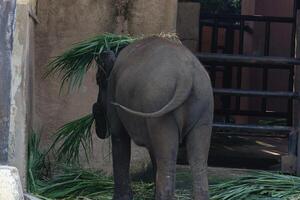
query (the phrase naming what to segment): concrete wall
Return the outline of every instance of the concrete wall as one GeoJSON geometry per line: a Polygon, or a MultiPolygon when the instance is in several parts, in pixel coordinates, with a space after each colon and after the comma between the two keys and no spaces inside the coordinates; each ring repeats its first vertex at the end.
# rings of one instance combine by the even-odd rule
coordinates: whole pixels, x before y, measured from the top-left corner
{"type": "MultiPolygon", "coordinates": [[[[43,79],[47,64],[51,58],[60,54],[74,43],[98,34],[106,32],[114,32],[116,28],[116,14],[115,1],[105,0],[101,1],[89,0],[67,0],[63,1],[57,0],[17,0],[16,17],[12,57],[12,62],[9,73],[12,77],[5,83],[1,81],[1,87],[8,88],[10,99],[7,103],[9,116],[1,116],[1,124],[8,125],[8,148],[4,147],[8,157],[8,163],[18,168],[23,182],[25,184],[27,152],[27,137],[31,128],[42,135],[42,147],[48,148],[52,141],[54,132],[62,125],[83,115],[90,113],[92,104],[96,101],[97,89],[95,78],[95,71],[91,70],[86,77],[83,86],[77,91],[69,94],[62,92],[59,96],[60,80],[56,77],[43,79]]],[[[128,12],[128,32],[135,35],[144,34],[151,34],[176,30],[176,15],[177,1],[173,0],[157,1],[136,0],[128,2],[131,6],[128,12]],[[145,4],[151,7],[150,12],[148,7],[144,7],[145,4]]],[[[111,173],[111,149],[109,140],[102,141],[94,136],[94,150],[89,167],[106,170],[111,173]]],[[[149,163],[149,157],[145,150],[134,145],[132,149],[132,165],[136,172],[147,167],[149,163]]]]}
{"type": "MultiPolygon", "coordinates": [[[[64,1],[56,0],[39,0],[37,7],[37,16],[40,22],[35,27],[35,57],[34,80],[33,109],[33,127],[37,132],[42,134],[42,142],[44,147],[48,147],[51,143],[53,138],[53,134],[59,127],[68,122],[90,113],[92,104],[96,101],[97,91],[97,86],[95,80],[95,71],[89,72],[81,88],[77,91],[72,92],[69,94],[63,91],[59,96],[60,80],[55,77],[50,77],[44,80],[43,76],[47,70],[46,66],[52,57],[59,55],[73,44],[80,41],[101,33],[108,32],[112,32],[114,27],[114,10],[111,0],[96,1],[92,0],[68,0],[64,1]]],[[[109,159],[109,153],[103,149],[109,141],[101,141],[95,137],[94,141],[95,153],[96,158],[90,160],[96,160],[92,163],[95,167],[106,168],[107,162],[103,162],[106,155],[109,159]]]]}
{"type": "MultiPolygon", "coordinates": [[[[107,0],[96,1],[94,0],[39,0],[37,6],[37,16],[40,22],[35,27],[35,57],[34,80],[33,105],[33,128],[42,134],[42,141],[45,147],[51,143],[54,131],[67,122],[71,121],[91,112],[91,106],[96,101],[97,89],[94,70],[89,71],[80,90],[68,94],[63,91],[59,96],[60,80],[54,77],[46,79],[41,78],[46,71],[46,65],[52,57],[60,54],[74,43],[98,34],[106,32],[114,32],[116,29],[116,14],[115,1],[107,0]]],[[[128,2],[129,8],[126,14],[126,21],[129,33],[137,35],[142,34],[159,33],[163,31],[170,31],[175,30],[176,24],[176,11],[177,1],[173,0],[133,0],[128,2]]],[[[109,140],[100,140],[94,135],[94,152],[89,167],[111,171],[111,149],[109,140]]],[[[132,166],[138,170],[146,168],[149,163],[148,155],[144,149],[134,145],[132,149],[132,166]]]]}
{"type": "Polygon", "coordinates": [[[154,34],[162,32],[176,32],[177,7],[177,0],[131,0],[129,4],[128,23],[128,29],[129,33],[133,35],[150,34],[154,34]]]}

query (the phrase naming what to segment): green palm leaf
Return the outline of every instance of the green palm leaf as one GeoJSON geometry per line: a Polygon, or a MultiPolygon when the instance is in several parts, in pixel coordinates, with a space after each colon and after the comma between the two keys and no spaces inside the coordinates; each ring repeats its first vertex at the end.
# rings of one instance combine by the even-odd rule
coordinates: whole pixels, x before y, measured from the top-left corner
{"type": "Polygon", "coordinates": [[[55,135],[55,139],[52,145],[49,150],[49,151],[58,146],[56,153],[56,158],[57,156],[58,161],[63,161],[68,164],[75,163],[79,164],[79,159],[81,147],[84,149],[85,156],[88,161],[88,155],[92,148],[92,129],[94,122],[94,118],[92,113],[81,118],[68,123],[63,126],[59,129],[55,135]]]}
{"type": "Polygon", "coordinates": [[[233,200],[260,199],[285,200],[296,199],[300,199],[300,178],[298,177],[280,174],[261,171],[262,172],[257,172],[252,175],[245,176],[234,180],[229,181],[216,184],[210,186],[211,200],[233,200]]]}
{"type": "Polygon", "coordinates": [[[119,35],[111,34],[107,33],[107,34],[100,35],[75,44],[68,50],[61,55],[54,58],[48,65],[49,69],[45,75],[46,77],[52,74],[59,74],[61,78],[61,89],[67,82],[69,86],[68,91],[77,87],[81,86],[84,76],[89,69],[95,64],[94,62],[95,60],[99,61],[100,57],[98,56],[103,52],[107,50],[111,50],[116,53],[122,48],[126,46],[131,43],[138,39],[129,36],[123,35],[119,35]]]}
{"type": "Polygon", "coordinates": [[[47,171],[46,173],[48,167],[46,163],[46,153],[40,150],[40,136],[36,133],[32,131],[30,135],[29,134],[28,145],[28,151],[27,172],[27,185],[28,191],[32,192],[32,193],[36,192],[41,185],[42,185],[41,180],[44,176],[46,176],[47,171]]]}

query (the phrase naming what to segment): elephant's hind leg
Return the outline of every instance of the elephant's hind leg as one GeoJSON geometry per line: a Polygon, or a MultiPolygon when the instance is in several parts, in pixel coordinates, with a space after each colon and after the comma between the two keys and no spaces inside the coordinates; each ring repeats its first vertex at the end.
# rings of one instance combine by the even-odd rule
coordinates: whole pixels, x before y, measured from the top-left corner
{"type": "Polygon", "coordinates": [[[152,166],[153,180],[154,184],[156,180],[154,179],[156,179],[157,167],[156,160],[154,155],[153,150],[149,150],[149,154],[151,159],[152,166]]]}
{"type": "Polygon", "coordinates": [[[157,169],[156,176],[156,189],[155,200],[173,200],[174,198],[175,185],[176,163],[178,147],[178,128],[172,116],[166,116],[161,118],[149,119],[147,122],[152,153],[153,156],[156,162],[157,169]]]}
{"type": "Polygon", "coordinates": [[[210,144],[211,132],[211,125],[203,125],[197,124],[191,132],[187,136],[187,141],[186,145],[189,163],[191,168],[193,179],[193,194],[194,200],[208,200],[209,198],[208,188],[207,169],[207,162],[210,144]]]}

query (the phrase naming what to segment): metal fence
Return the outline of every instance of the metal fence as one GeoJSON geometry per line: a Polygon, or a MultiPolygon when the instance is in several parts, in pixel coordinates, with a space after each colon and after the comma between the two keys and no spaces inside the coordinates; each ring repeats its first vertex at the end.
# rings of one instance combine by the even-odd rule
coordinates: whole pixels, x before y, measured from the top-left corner
{"type": "Polygon", "coordinates": [[[199,53],[196,54],[199,59],[208,69],[214,89],[215,97],[221,98],[221,106],[215,110],[215,115],[224,117],[222,123],[216,120],[214,126],[215,130],[226,134],[271,137],[282,137],[289,138],[289,154],[296,155],[297,137],[293,121],[293,103],[300,100],[300,96],[299,91],[294,91],[294,69],[296,65],[300,66],[300,60],[295,58],[295,44],[297,20],[297,1],[295,0],[293,16],[288,17],[284,17],[249,15],[239,15],[200,13],[199,38],[199,53]],[[271,26],[275,23],[288,24],[290,27],[290,55],[285,57],[270,56],[270,48],[272,32],[271,26]],[[252,34],[254,30],[249,26],[249,22],[264,24],[264,41],[263,55],[255,56],[244,56],[245,34],[252,34]],[[275,69],[285,70],[288,75],[288,87],[286,91],[269,91],[268,82],[270,78],[270,71],[275,69]],[[243,75],[242,70],[246,68],[249,69],[261,69],[262,82],[260,86],[260,90],[251,90],[242,88],[243,75]],[[285,125],[272,125],[250,124],[237,124],[231,121],[231,116],[241,116],[274,119],[285,119],[285,125]],[[280,111],[268,112],[268,98],[276,101],[279,97],[287,100],[285,112],[280,111]],[[259,109],[241,109],[241,97],[260,98],[259,109]],[[210,39],[211,43],[210,48],[204,52],[203,45],[205,27],[211,30],[210,39]],[[224,45],[219,47],[219,31],[222,29],[224,37],[224,45]],[[217,73],[222,75],[221,86],[217,87],[216,82],[218,78],[217,73]],[[235,80],[235,85],[232,84],[233,80],[235,80]]]}

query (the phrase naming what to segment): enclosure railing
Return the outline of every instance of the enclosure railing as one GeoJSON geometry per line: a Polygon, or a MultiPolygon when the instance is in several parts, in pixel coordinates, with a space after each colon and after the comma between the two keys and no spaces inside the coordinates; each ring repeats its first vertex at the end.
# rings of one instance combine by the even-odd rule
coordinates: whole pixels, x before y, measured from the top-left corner
{"type": "MultiPolygon", "coordinates": [[[[196,55],[202,63],[207,65],[216,64],[221,64],[225,63],[238,64],[245,66],[253,66],[253,67],[262,65],[276,68],[277,67],[300,65],[300,60],[291,58],[277,57],[263,56],[265,57],[249,56],[234,55],[218,54],[200,53],[196,55]]],[[[245,96],[254,96],[268,98],[283,98],[299,100],[300,98],[300,93],[298,92],[277,91],[275,92],[259,90],[253,90],[231,89],[216,89],[215,87],[214,92],[215,95],[245,96]]],[[[224,130],[226,129],[228,130],[233,129],[245,131],[262,132],[279,132],[282,137],[284,132],[287,137],[293,128],[290,126],[269,126],[249,125],[245,125],[225,124],[215,123],[213,127],[224,130]]],[[[243,115],[255,115],[274,116],[274,113],[261,113],[253,111],[243,111],[239,110],[230,112],[230,114],[243,115]]],[[[285,116],[285,113],[276,113],[278,118],[279,117],[285,116]]],[[[264,134],[265,137],[272,136],[277,136],[273,133],[267,134],[269,135],[264,134]]],[[[258,134],[255,134],[256,137],[258,134]]],[[[248,133],[245,134],[249,135],[248,133]]]]}
{"type": "MultiPolygon", "coordinates": [[[[211,78],[215,96],[221,97],[221,109],[216,109],[214,114],[226,117],[223,123],[215,122],[214,128],[223,134],[271,137],[282,137],[289,138],[289,154],[297,156],[297,133],[298,129],[293,118],[293,108],[294,102],[299,102],[300,98],[300,92],[294,88],[295,84],[295,66],[300,66],[300,60],[295,58],[296,41],[298,1],[295,0],[293,16],[287,17],[268,16],[256,15],[237,15],[202,13],[200,14],[199,37],[199,53],[195,54],[199,59],[208,69],[211,78]],[[290,36],[289,47],[290,51],[287,57],[270,56],[270,51],[272,31],[272,24],[288,24],[290,28],[289,32],[290,36]],[[256,56],[250,56],[244,55],[245,43],[245,34],[253,34],[255,30],[252,29],[251,23],[260,23],[264,24],[264,41],[262,55],[256,56]],[[287,122],[286,125],[271,125],[249,124],[235,124],[230,121],[230,116],[265,117],[278,119],[285,118],[287,122]],[[247,90],[242,88],[243,68],[254,69],[262,69],[262,81],[260,90],[247,90]],[[284,70],[288,72],[288,82],[286,91],[270,91],[268,84],[270,77],[269,71],[276,69],[284,70]],[[273,99],[276,98],[287,99],[287,105],[286,112],[280,111],[272,111],[268,110],[267,99],[273,99]],[[261,98],[261,102],[259,106],[260,110],[246,109],[241,109],[241,97],[254,97],[261,98]],[[203,39],[205,26],[211,28],[211,41],[209,51],[203,52],[204,43],[203,39]],[[219,33],[220,29],[224,29],[224,46],[219,46],[219,33]],[[222,73],[222,87],[216,87],[217,77],[217,73],[222,73]],[[233,73],[233,68],[236,68],[236,86],[232,85],[233,73]],[[231,97],[235,98],[234,106],[232,107],[231,97]],[[238,45],[236,49],[235,44],[238,40],[238,45]],[[234,37],[238,34],[238,38],[234,37]]],[[[300,173],[300,159],[298,159],[299,167],[299,175],[300,173]]]]}
{"type": "MultiPolygon", "coordinates": [[[[253,29],[244,23],[247,22],[265,22],[265,33],[264,56],[269,56],[270,49],[271,27],[271,23],[287,23],[292,25],[290,46],[291,46],[290,56],[293,58],[295,53],[295,39],[296,23],[295,16],[291,17],[276,17],[270,16],[248,15],[227,15],[202,13],[200,17],[199,40],[199,50],[202,51],[202,42],[203,28],[206,26],[212,27],[211,44],[210,53],[218,53],[218,33],[220,28],[224,28],[226,30],[225,37],[225,46],[222,53],[229,54],[234,54],[234,40],[235,31],[238,30],[239,32],[238,54],[243,55],[244,51],[244,36],[245,32],[252,33],[253,29]]],[[[223,88],[232,88],[231,78],[232,80],[232,66],[227,66],[229,65],[233,65],[237,67],[237,88],[241,90],[242,80],[242,67],[250,66],[263,68],[263,77],[262,90],[267,90],[268,88],[269,68],[278,68],[290,71],[289,72],[289,86],[288,84],[289,91],[293,91],[293,78],[294,74],[293,65],[293,61],[288,58],[260,58],[254,59],[248,56],[235,57],[234,62],[232,61],[232,57],[228,56],[224,57],[225,56],[217,55],[223,59],[218,59],[218,62],[211,60],[210,63],[209,69],[211,76],[213,85],[215,86],[216,78],[216,71],[223,71],[223,88]],[[216,65],[227,65],[223,69],[216,65]],[[253,61],[244,63],[245,60],[251,60],[253,61]]],[[[284,117],[286,117],[289,125],[292,125],[292,100],[288,100],[288,110],[284,117]]],[[[223,97],[223,110],[226,111],[230,107],[231,101],[229,97],[223,97]]],[[[261,104],[261,112],[256,114],[262,114],[267,112],[267,102],[266,98],[263,98],[261,104]]],[[[212,57],[216,58],[216,56],[204,54],[205,55],[199,55],[201,61],[207,60],[212,57]]],[[[239,95],[236,99],[235,111],[240,111],[240,99],[239,95]]],[[[228,112],[224,112],[228,120],[228,112]]],[[[247,115],[247,112],[241,112],[239,113],[247,115]]],[[[274,117],[278,116],[278,114],[274,112],[274,117]]]]}

